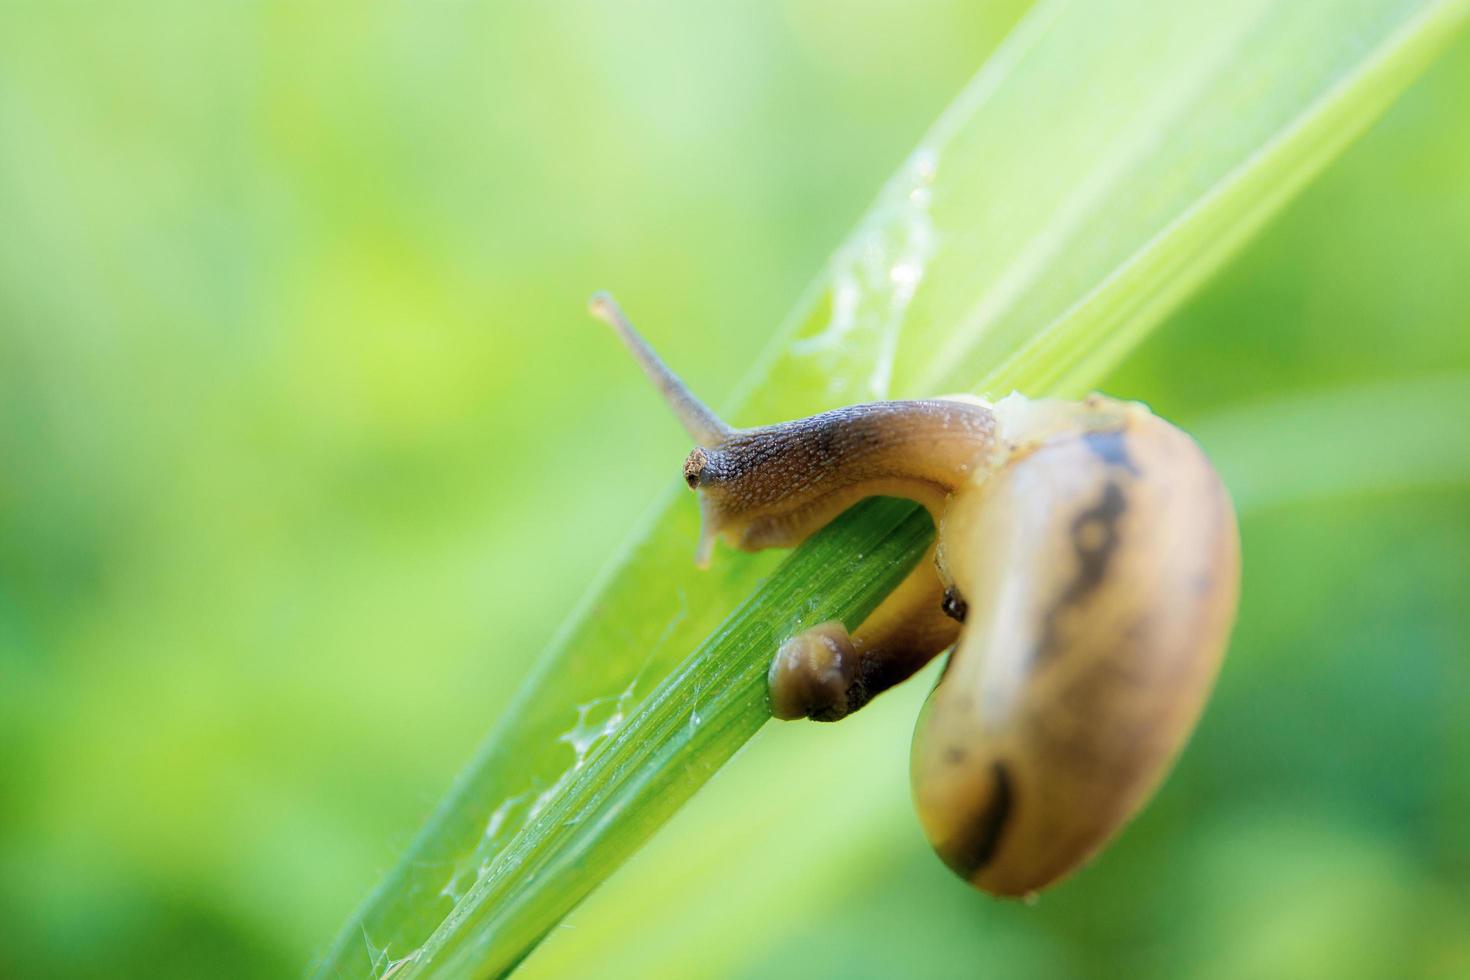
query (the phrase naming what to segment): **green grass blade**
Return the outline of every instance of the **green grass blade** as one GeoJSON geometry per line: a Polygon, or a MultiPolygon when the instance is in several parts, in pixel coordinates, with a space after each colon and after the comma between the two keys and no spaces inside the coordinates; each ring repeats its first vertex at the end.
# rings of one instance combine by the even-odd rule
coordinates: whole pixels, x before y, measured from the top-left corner
{"type": "Polygon", "coordinates": [[[515,964],[548,924],[554,924],[604,877],[609,863],[620,863],[767,720],[765,685],[769,654],[782,639],[807,626],[835,619],[856,625],[908,574],[934,537],[929,516],[905,501],[877,499],[862,503],[787,558],[758,592],[731,614],[619,728],[588,765],[570,770],[569,778],[527,827],[496,857],[463,904],[475,914],[475,929],[453,929],[442,946],[425,946],[448,975],[499,974],[515,964]]]}
{"type": "MultiPolygon", "coordinates": [[[[1468,16],[1465,0],[1318,0],[1289,4],[1251,0],[1240,4],[1043,3],[1033,10],[931,132],[882,194],[747,384],[736,422],[769,422],[860,400],[957,390],[1077,393],[1095,380],[1371,120],[1443,49],[1468,16]]],[[[692,688],[716,650],[731,670],[751,670],[773,651],[772,636],[739,651],[707,639],[741,602],[764,603],[776,556],[721,553],[708,573],[691,568],[698,518],[691,498],[671,495],[658,503],[533,672],[517,701],[397,866],[345,929],[319,968],[322,976],[477,976],[512,966],[765,719],[763,703],[748,697],[722,721],[721,737],[660,729],[639,765],[677,761],[688,769],[651,807],[642,793],[666,776],[655,766],[605,800],[592,791],[620,765],[630,719],[715,692],[692,688]]],[[[872,534],[871,516],[854,518],[841,533],[872,534]]],[[[814,587],[806,601],[830,600],[814,587]]]]}

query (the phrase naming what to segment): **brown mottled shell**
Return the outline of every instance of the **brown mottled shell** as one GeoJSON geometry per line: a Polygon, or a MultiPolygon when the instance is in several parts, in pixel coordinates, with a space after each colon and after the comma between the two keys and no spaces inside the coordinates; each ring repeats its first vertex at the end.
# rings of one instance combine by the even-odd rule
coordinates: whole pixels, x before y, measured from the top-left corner
{"type": "Polygon", "coordinates": [[[1146,801],[1190,735],[1216,676],[1233,620],[1238,588],[1238,539],[1232,505],[1216,473],[1190,437],[1141,408],[1108,403],[1123,410],[1110,429],[1057,431],[988,478],[953,495],[940,529],[942,571],[968,605],[962,636],[918,723],[912,751],[912,785],[918,814],[935,851],[961,876],[991,893],[1019,896],[1041,889],[1089,860],[1146,801]]]}

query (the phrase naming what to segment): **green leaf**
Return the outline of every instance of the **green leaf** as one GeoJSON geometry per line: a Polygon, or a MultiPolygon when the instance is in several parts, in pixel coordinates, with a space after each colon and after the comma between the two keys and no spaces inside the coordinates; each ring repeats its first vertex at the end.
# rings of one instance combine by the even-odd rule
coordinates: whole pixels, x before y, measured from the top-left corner
{"type": "MultiPolygon", "coordinates": [[[[1035,7],[923,140],[798,309],[747,384],[734,421],[764,423],[859,401],[954,391],[1078,394],[1094,382],[1396,97],[1464,25],[1467,0],[1321,0],[1191,3],[1042,3],[1035,7]]],[[[907,567],[925,547],[908,507],[869,506],[803,547],[774,575],[778,556],[718,552],[709,572],[692,568],[698,514],[687,491],[671,485],[539,661],[521,694],[397,866],[345,928],[318,970],[322,976],[483,976],[505,972],[639,844],[766,720],[759,682],[776,642],[806,613],[860,617],[897,578],[866,569],[907,567]]]]}

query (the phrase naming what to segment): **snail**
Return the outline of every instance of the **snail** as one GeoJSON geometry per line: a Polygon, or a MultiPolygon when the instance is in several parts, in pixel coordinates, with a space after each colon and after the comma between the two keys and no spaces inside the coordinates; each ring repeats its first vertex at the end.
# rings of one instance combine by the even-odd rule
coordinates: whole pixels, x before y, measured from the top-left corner
{"type": "Polygon", "coordinates": [[[962,878],[996,896],[1030,896],[1085,864],[1118,833],[1155,791],[1196,725],[1225,653],[1238,598],[1239,546],[1233,504],[1209,460],[1187,435],[1142,406],[1095,395],[1076,402],[1011,395],[993,404],[966,396],[862,404],[750,430],[725,425],[664,365],[607,294],[597,294],[589,309],[616,331],[697,445],[684,462],[683,478],[700,496],[702,528],[696,561],[706,566],[716,538],[744,551],[794,546],[864,496],[908,497],[927,508],[939,533],[929,555],[852,633],[839,622],[820,623],[784,641],[768,674],[771,711],[779,719],[840,720],[952,647],[953,651],[919,717],[910,754],[912,792],[920,822],[937,855],[962,878]]]}

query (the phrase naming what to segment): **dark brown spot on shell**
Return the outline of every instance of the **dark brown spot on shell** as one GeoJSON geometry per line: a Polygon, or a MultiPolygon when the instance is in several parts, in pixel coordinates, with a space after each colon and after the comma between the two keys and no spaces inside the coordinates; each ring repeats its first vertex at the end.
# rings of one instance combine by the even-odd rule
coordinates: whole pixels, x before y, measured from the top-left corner
{"type": "Polygon", "coordinates": [[[969,880],[993,860],[999,848],[1002,836],[1014,806],[1014,790],[1009,770],[1004,762],[996,761],[991,766],[992,784],[990,797],[983,811],[979,813],[973,833],[966,835],[963,840],[950,842],[941,855],[949,866],[969,880]]]}
{"type": "Polygon", "coordinates": [[[1108,482],[1097,505],[1076,516],[1071,529],[1073,546],[1080,562],[1077,576],[1068,588],[1064,601],[1075,602],[1096,588],[1105,576],[1108,564],[1118,543],[1118,521],[1127,508],[1126,496],[1117,483],[1108,482]]]}
{"type": "Polygon", "coordinates": [[[1071,526],[1071,542],[1078,561],[1076,574],[1044,616],[1042,633],[1032,656],[1033,663],[1043,662],[1054,654],[1058,643],[1058,620],[1065,610],[1083,601],[1102,584],[1119,542],[1119,523],[1128,506],[1127,497],[1118,483],[1110,481],[1105,485],[1098,503],[1077,515],[1071,526]]]}

